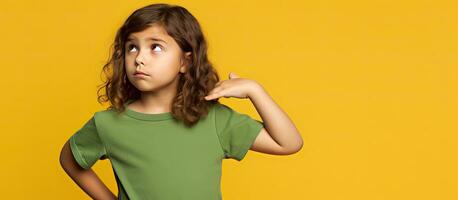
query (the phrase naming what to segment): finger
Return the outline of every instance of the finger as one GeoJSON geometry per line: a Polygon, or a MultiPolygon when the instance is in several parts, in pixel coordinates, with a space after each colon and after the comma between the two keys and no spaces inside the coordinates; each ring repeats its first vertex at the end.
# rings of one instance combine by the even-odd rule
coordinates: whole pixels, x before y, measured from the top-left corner
{"type": "Polygon", "coordinates": [[[204,98],[207,100],[215,99],[220,97],[221,95],[218,93],[215,93],[208,95],[204,98]]]}
{"type": "Polygon", "coordinates": [[[229,77],[229,79],[238,78],[239,78],[239,76],[232,72],[230,72],[229,77]]]}
{"type": "Polygon", "coordinates": [[[219,92],[224,89],[220,86],[218,87],[216,87],[209,92],[208,94],[211,94],[219,92]]]}
{"type": "Polygon", "coordinates": [[[221,81],[215,84],[215,88],[221,85],[223,81],[221,81]]]}
{"type": "Polygon", "coordinates": [[[217,91],[218,88],[215,88],[213,89],[203,98],[207,99],[213,97],[213,96],[217,91]]]}

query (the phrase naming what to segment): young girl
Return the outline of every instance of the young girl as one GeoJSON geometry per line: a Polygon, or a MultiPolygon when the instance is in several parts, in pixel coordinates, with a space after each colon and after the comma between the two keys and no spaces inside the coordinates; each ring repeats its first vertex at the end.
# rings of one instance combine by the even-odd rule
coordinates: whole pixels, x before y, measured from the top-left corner
{"type": "Polygon", "coordinates": [[[137,10],[131,14],[116,34],[112,55],[103,70],[109,77],[99,90],[105,88],[105,94],[99,96],[99,102],[108,102],[112,105],[106,110],[96,112],[78,131],[71,136],[62,149],[60,163],[68,175],[90,196],[95,199],[122,199],[145,200],[149,199],[172,200],[209,200],[222,199],[220,188],[221,170],[222,159],[230,158],[241,161],[249,150],[278,155],[293,154],[301,149],[303,142],[301,137],[294,125],[284,112],[276,105],[260,84],[253,80],[241,78],[231,72],[228,80],[220,81],[216,71],[207,58],[207,44],[197,20],[183,7],[166,4],[152,4],[137,10]],[[227,106],[218,102],[219,97],[249,98],[255,106],[264,122],[257,121],[245,114],[239,113],[227,106]],[[109,190],[91,169],[97,160],[109,159],[118,185],[118,198],[109,190]]]}

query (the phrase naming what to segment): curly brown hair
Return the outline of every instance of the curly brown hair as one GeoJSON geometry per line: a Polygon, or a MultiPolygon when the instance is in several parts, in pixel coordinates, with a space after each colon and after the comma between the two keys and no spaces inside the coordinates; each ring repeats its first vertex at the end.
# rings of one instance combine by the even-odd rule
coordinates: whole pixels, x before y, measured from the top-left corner
{"type": "Polygon", "coordinates": [[[110,48],[110,57],[104,66],[102,71],[105,75],[106,79],[103,84],[99,85],[97,91],[99,103],[109,102],[110,106],[106,109],[113,109],[119,114],[125,110],[124,105],[127,101],[139,99],[141,92],[128,81],[125,69],[125,62],[124,57],[126,40],[130,33],[142,31],[154,24],[160,24],[166,31],[177,43],[183,52],[191,52],[192,58],[185,75],[180,77],[176,95],[173,99],[171,113],[175,119],[182,121],[188,126],[193,126],[202,116],[206,116],[212,104],[217,103],[219,99],[214,99],[210,101],[203,99],[214,87],[216,83],[220,81],[217,71],[212,65],[207,56],[207,43],[201,30],[200,25],[194,16],[186,9],[180,6],[160,3],[162,4],[153,4],[146,6],[134,11],[117,31],[114,42],[110,48]],[[102,89],[105,89],[105,93],[100,94],[102,89]]]}

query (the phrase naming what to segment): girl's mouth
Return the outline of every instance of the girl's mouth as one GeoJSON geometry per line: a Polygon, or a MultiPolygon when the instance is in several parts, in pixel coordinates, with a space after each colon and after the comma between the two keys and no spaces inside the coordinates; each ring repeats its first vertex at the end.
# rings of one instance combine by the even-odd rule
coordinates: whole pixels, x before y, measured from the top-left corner
{"type": "Polygon", "coordinates": [[[134,76],[137,77],[145,77],[150,76],[145,74],[139,73],[135,73],[134,76]]]}
{"type": "Polygon", "coordinates": [[[140,76],[149,76],[149,75],[141,71],[135,71],[134,76],[137,76],[135,77],[140,76]]]}

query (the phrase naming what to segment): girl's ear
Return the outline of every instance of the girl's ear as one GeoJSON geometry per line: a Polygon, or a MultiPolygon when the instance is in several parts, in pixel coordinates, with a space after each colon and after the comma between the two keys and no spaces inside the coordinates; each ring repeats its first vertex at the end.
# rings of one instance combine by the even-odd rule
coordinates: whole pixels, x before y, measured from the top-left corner
{"type": "Polygon", "coordinates": [[[182,60],[182,65],[181,63],[180,71],[181,73],[185,73],[186,72],[188,67],[191,62],[191,52],[186,52],[184,55],[184,60],[182,60]]]}

